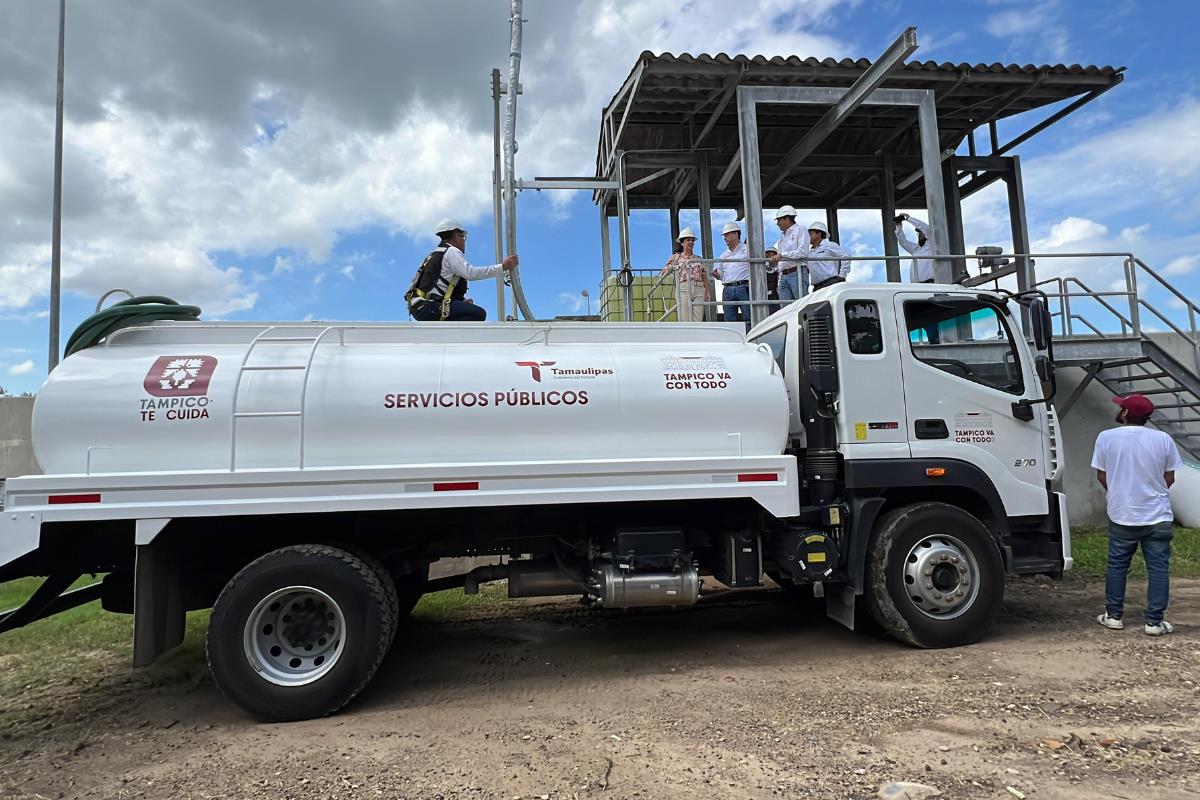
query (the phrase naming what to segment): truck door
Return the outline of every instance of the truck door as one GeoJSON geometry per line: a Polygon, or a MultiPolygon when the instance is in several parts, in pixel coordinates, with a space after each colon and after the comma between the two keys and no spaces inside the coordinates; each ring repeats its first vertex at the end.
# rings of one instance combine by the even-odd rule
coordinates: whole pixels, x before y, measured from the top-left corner
{"type": "Polygon", "coordinates": [[[1038,515],[1048,512],[1044,448],[1046,421],[1043,405],[1026,406],[1015,413],[1014,401],[1040,398],[1040,385],[1023,342],[1016,339],[1013,318],[1000,306],[969,295],[904,292],[895,295],[896,315],[900,323],[902,368],[908,432],[913,459],[954,459],[976,465],[993,483],[1009,516],[1038,515]]]}

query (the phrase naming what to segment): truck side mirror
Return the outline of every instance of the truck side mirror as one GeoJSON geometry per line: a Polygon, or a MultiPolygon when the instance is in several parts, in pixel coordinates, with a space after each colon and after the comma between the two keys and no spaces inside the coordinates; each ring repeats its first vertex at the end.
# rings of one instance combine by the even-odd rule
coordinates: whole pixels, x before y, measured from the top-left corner
{"type": "Polygon", "coordinates": [[[1030,304],[1030,320],[1035,348],[1038,352],[1046,350],[1053,334],[1053,324],[1051,315],[1046,303],[1040,298],[1034,298],[1030,304]]]}

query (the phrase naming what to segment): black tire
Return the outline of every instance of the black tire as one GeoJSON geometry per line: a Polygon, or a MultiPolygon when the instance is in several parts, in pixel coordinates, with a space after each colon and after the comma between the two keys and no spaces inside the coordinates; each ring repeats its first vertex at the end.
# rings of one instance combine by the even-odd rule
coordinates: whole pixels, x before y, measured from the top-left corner
{"type": "Polygon", "coordinates": [[[888,634],[908,644],[924,648],[947,648],[974,643],[986,635],[994,622],[1003,600],[1004,576],[1002,557],[990,532],[974,515],[949,504],[928,502],[911,505],[884,514],[877,523],[868,552],[867,577],[867,598],[872,616],[888,634]],[[914,573],[922,578],[923,583],[917,586],[914,573]]]}
{"type": "Polygon", "coordinates": [[[411,609],[405,610],[401,608],[402,602],[396,580],[391,573],[379,559],[369,553],[359,550],[354,550],[353,554],[361,560],[376,573],[384,591],[385,601],[390,610],[391,628],[385,632],[388,650],[394,640],[395,634],[402,618],[408,614],[411,609]]]}
{"type": "MultiPolygon", "coordinates": [[[[206,643],[207,657],[215,683],[230,700],[262,721],[276,722],[315,718],[332,714],[350,702],[373,677],[390,645],[389,631],[395,632],[394,604],[374,568],[352,553],[322,545],[298,545],[269,552],[242,569],[222,590],[213,608],[206,643]],[[327,662],[310,682],[297,685],[273,681],[265,659],[254,665],[250,641],[260,634],[257,623],[251,627],[251,620],[269,612],[288,613],[289,598],[265,606],[267,599],[299,586],[328,600],[339,617],[337,639],[324,647],[333,648],[327,662]]],[[[325,625],[325,605],[321,602],[316,624],[325,625]]],[[[305,614],[312,610],[312,602],[306,610],[292,604],[293,613],[305,614]]],[[[304,667],[300,659],[293,659],[292,665],[304,667]]]]}
{"type": "Polygon", "coordinates": [[[394,579],[398,594],[398,621],[408,617],[424,594],[429,574],[429,565],[425,564],[419,569],[413,572],[397,576],[394,579]]]}

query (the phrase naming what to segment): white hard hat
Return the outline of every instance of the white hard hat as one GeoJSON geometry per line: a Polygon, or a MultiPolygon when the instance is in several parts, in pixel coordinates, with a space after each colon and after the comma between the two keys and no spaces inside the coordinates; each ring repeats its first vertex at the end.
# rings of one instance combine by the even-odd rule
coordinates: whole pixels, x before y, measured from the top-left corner
{"type": "Polygon", "coordinates": [[[794,218],[797,214],[796,209],[790,205],[784,205],[778,209],[773,219],[778,219],[789,216],[794,218]]]}
{"type": "Polygon", "coordinates": [[[435,229],[435,233],[439,234],[456,230],[461,230],[465,232],[465,228],[456,220],[452,218],[445,218],[440,221],[435,229]]]}
{"type": "Polygon", "coordinates": [[[778,249],[776,245],[769,245],[764,249],[764,253],[771,253],[769,252],[779,253],[778,249]]]}
{"type": "Polygon", "coordinates": [[[693,230],[689,227],[682,230],[677,238],[677,241],[681,241],[686,238],[696,239],[697,237],[693,230]]]}
{"type": "Polygon", "coordinates": [[[723,227],[722,231],[722,235],[735,232],[740,233],[741,229],[737,222],[727,222],[723,227]]]}
{"type": "Polygon", "coordinates": [[[812,222],[808,227],[809,231],[815,230],[824,233],[827,237],[829,234],[828,226],[822,221],[818,220],[812,222]]]}

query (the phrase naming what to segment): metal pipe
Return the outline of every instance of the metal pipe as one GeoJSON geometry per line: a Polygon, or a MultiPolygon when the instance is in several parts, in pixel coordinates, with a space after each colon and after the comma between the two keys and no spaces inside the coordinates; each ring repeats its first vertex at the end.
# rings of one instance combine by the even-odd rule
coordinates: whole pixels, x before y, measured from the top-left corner
{"type": "MultiPolygon", "coordinates": [[[[510,35],[510,57],[506,104],[504,155],[505,183],[505,224],[508,253],[517,253],[516,216],[515,157],[517,146],[515,135],[516,129],[517,97],[520,87],[520,67],[522,44],[522,0],[511,0],[510,35]]],[[[509,271],[514,301],[524,318],[531,321],[535,319],[526,301],[520,279],[519,267],[509,271]]]]}
{"type": "Polygon", "coordinates": [[[54,174],[52,230],[51,280],[50,284],[48,372],[53,370],[59,362],[59,351],[61,288],[61,203],[64,93],[65,11],[65,0],[60,0],[60,9],[58,44],[56,115],[54,153],[54,174]]]}
{"type": "MultiPolygon", "coordinates": [[[[494,120],[493,198],[495,254],[497,264],[504,259],[503,204],[502,200],[501,129],[500,95],[501,91],[500,72],[498,68],[491,71],[494,120]]],[[[497,308],[497,321],[502,323],[506,320],[505,285],[504,276],[496,278],[497,308]]]]}

